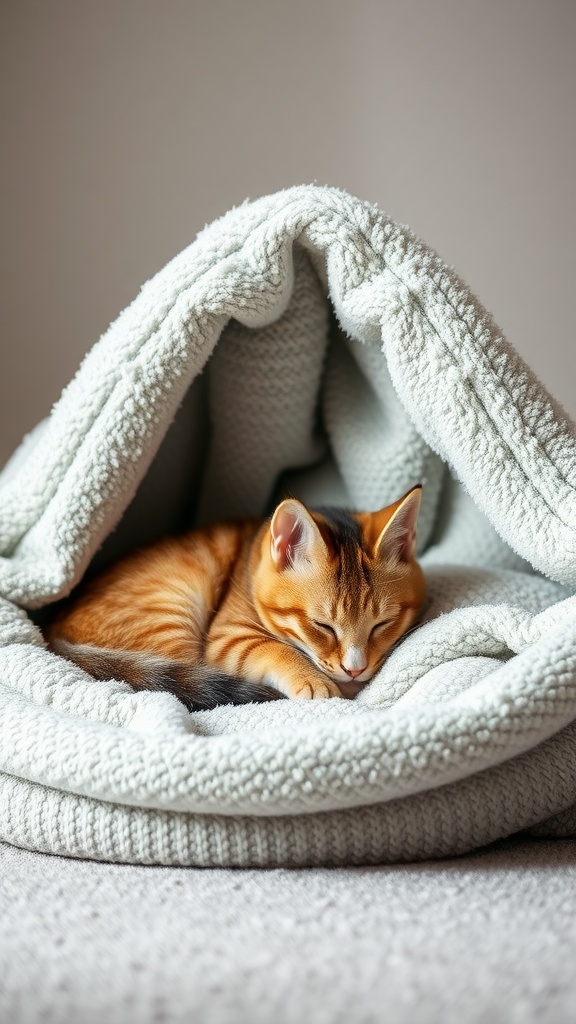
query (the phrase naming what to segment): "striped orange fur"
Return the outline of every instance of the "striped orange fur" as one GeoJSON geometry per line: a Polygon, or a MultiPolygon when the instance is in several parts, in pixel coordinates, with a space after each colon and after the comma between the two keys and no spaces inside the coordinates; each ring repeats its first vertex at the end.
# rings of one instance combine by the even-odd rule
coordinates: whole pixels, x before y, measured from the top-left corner
{"type": "Polygon", "coordinates": [[[354,696],[381,666],[391,648],[419,617],[425,594],[424,575],[415,558],[416,525],[421,493],[419,485],[393,504],[375,513],[355,513],[333,508],[310,510],[293,498],[280,503],[269,521],[215,525],[163,540],[128,555],[84,586],[62,608],[45,632],[51,647],[99,678],[124,678],[137,689],[169,689],[192,708],[286,696],[303,699],[354,696]]]}

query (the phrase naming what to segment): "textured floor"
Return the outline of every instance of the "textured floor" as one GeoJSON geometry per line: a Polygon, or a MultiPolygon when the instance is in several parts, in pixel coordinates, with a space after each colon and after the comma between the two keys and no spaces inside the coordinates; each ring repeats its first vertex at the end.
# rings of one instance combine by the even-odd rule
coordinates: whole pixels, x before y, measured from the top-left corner
{"type": "Polygon", "coordinates": [[[576,840],[522,840],[499,844],[472,856],[417,865],[341,870],[202,870],[121,866],[60,859],[0,845],[0,1020],[5,1024],[40,1022],[63,1024],[192,1024],[407,1024],[460,1024],[576,1021],[576,840]]]}

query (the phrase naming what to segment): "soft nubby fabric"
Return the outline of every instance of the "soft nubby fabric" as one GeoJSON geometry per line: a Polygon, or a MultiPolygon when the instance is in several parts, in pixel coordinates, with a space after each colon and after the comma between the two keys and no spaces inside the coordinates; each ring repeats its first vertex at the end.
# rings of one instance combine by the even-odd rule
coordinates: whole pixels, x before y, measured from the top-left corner
{"type": "Polygon", "coordinates": [[[478,301],[429,248],[381,212],[337,190],[304,185],[242,206],[213,224],[148,284],[91,351],[46,423],[16,454],[0,481],[0,837],[21,847],[96,859],[186,865],[302,865],[378,863],[461,852],[531,825],[556,836],[572,833],[576,800],[576,438],[574,427],[505,340],[478,301]],[[419,539],[430,592],[424,623],[396,648],[380,673],[355,701],[279,702],[191,714],[170,694],[134,693],[122,682],[99,683],[46,650],[37,622],[42,608],[70,591],[86,570],[128,547],[190,523],[266,513],[281,494],[368,510],[391,502],[419,481],[424,487],[419,539]]]}
{"type": "Polygon", "coordinates": [[[11,1024],[265,1024],[573,1024],[576,991],[576,841],[515,838],[457,859],[395,866],[259,870],[172,868],[92,863],[37,854],[0,844],[0,1020],[11,1024]]]}

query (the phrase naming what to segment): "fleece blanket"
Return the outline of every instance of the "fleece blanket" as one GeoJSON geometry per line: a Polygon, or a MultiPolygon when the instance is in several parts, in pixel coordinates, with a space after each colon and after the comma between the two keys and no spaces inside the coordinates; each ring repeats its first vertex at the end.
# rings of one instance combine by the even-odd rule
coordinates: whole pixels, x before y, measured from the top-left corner
{"type": "Polygon", "coordinates": [[[0,494],[0,838],[29,849],[114,861],[208,865],[301,865],[372,863],[457,853],[536,824],[541,835],[576,832],[576,438],[574,427],[505,340],[478,301],[433,251],[380,211],[336,190],[305,185],[245,204],[205,229],[195,242],[152,279],[90,352],[46,423],[25,442],[2,475],[0,494]],[[266,513],[281,494],[368,510],[390,503],[419,481],[424,485],[418,542],[430,592],[423,623],[393,651],[380,673],[355,701],[277,702],[189,714],[172,694],[133,693],[124,681],[98,682],[46,649],[40,628],[44,608],[69,592],[86,571],[134,545],[195,522],[266,513]]]}

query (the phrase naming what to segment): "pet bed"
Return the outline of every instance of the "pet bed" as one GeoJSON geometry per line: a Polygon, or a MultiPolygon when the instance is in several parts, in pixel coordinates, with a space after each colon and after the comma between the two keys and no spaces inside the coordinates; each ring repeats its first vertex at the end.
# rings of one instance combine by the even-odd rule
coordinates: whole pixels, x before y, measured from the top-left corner
{"type": "Polygon", "coordinates": [[[90,352],[48,419],[18,450],[0,479],[0,838],[27,849],[120,862],[211,865],[293,865],[377,863],[459,853],[521,829],[536,828],[540,836],[576,833],[576,445],[574,427],[505,340],[475,297],[426,245],[378,210],[337,190],[302,185],[231,210],[153,278],[90,352]],[[135,545],[192,523],[266,513],[281,494],[365,510],[384,506],[420,481],[424,486],[418,538],[430,592],[422,626],[407,636],[356,701],[285,701],[188,713],[172,694],[134,693],[124,681],[98,682],[46,649],[40,629],[43,608],[69,592],[88,569],[135,545]]]}

